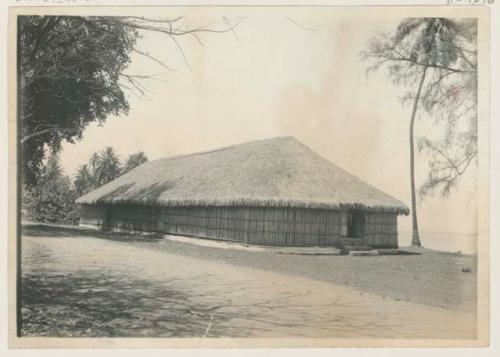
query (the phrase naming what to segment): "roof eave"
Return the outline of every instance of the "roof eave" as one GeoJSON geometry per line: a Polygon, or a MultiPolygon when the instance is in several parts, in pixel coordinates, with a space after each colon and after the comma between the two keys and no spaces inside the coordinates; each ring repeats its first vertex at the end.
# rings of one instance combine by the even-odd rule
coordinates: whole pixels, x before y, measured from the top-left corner
{"type": "Polygon", "coordinates": [[[215,199],[211,200],[193,199],[165,200],[139,200],[123,199],[117,198],[104,200],[100,199],[86,199],[82,196],[75,201],[76,204],[85,205],[114,204],[154,205],[168,207],[178,206],[182,207],[191,206],[214,206],[218,207],[225,206],[254,207],[280,207],[297,208],[320,209],[342,210],[347,209],[360,209],[369,211],[373,211],[394,213],[407,216],[410,212],[409,208],[405,206],[381,205],[372,205],[361,203],[341,203],[317,202],[310,202],[295,200],[255,199],[215,199]]]}

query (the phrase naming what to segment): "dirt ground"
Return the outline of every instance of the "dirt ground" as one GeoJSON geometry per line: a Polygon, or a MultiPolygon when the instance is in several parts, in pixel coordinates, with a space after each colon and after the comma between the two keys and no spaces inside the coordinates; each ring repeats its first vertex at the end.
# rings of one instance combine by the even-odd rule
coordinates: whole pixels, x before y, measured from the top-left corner
{"type": "Polygon", "coordinates": [[[22,252],[22,334],[33,336],[151,336],[174,337],[323,337],[346,338],[372,337],[381,338],[475,338],[475,257],[427,251],[419,255],[364,257],[286,254],[271,250],[257,251],[200,246],[166,239],[147,239],[139,237],[97,234],[68,229],[40,226],[23,227],[22,252]],[[462,273],[462,267],[471,267],[472,273],[462,273]]]}

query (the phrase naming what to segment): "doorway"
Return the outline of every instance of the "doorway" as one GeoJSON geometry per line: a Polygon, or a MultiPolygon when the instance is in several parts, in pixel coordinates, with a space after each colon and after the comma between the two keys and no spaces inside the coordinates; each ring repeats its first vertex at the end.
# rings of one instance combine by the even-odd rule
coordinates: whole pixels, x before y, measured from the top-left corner
{"type": "Polygon", "coordinates": [[[349,210],[347,214],[347,236],[351,238],[362,238],[364,229],[365,218],[364,213],[360,210],[349,210]]]}
{"type": "Polygon", "coordinates": [[[113,206],[111,205],[106,205],[105,208],[105,213],[103,225],[103,230],[110,231],[112,230],[112,212],[113,206]]]}

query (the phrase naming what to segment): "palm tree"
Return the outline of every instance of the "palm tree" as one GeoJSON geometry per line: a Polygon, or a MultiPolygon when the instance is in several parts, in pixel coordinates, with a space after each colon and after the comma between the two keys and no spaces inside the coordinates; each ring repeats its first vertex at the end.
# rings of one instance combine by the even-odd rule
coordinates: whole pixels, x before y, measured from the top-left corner
{"type": "Polygon", "coordinates": [[[141,151],[130,155],[127,160],[122,171],[122,175],[130,171],[136,167],[148,161],[148,159],[144,152],[141,151]]]}
{"type": "Polygon", "coordinates": [[[89,162],[88,169],[91,175],[95,177],[97,169],[97,168],[99,165],[100,157],[100,153],[98,152],[94,152],[91,156],[89,160],[89,162]]]}
{"type": "Polygon", "coordinates": [[[397,28],[394,40],[394,47],[400,47],[405,48],[403,42],[408,39],[412,43],[409,54],[409,59],[414,61],[421,69],[421,71],[416,94],[414,98],[410,121],[409,135],[410,137],[410,172],[411,188],[412,210],[412,245],[421,246],[418,226],[416,200],[415,172],[414,126],[418,107],[421,97],[423,87],[428,69],[446,70],[457,60],[458,56],[456,48],[453,44],[453,38],[456,37],[458,26],[456,22],[452,20],[443,18],[410,18],[402,21],[397,28]]]}
{"type": "Polygon", "coordinates": [[[375,61],[369,70],[374,70],[386,65],[389,71],[389,75],[396,85],[403,83],[409,86],[417,84],[416,92],[410,94],[405,98],[413,101],[409,128],[410,150],[410,181],[412,205],[412,245],[421,246],[418,228],[415,179],[415,156],[414,133],[415,120],[420,105],[424,104],[429,113],[436,106],[446,107],[441,101],[432,97],[441,97],[444,79],[452,74],[470,72],[472,68],[464,69],[464,63],[473,66],[462,50],[461,42],[464,37],[469,35],[468,24],[462,21],[443,18],[409,18],[402,21],[397,28],[395,34],[389,40],[375,37],[370,44],[370,50],[363,52],[364,59],[371,59],[375,61]]]}
{"type": "Polygon", "coordinates": [[[49,180],[55,181],[59,179],[63,176],[63,172],[60,163],[59,155],[57,153],[53,152],[49,157],[46,164],[42,169],[42,177],[46,180],[51,181],[49,180]]]}
{"type": "Polygon", "coordinates": [[[99,154],[98,159],[96,164],[95,173],[97,187],[101,186],[117,178],[121,175],[121,168],[120,161],[117,155],[112,147],[107,147],[99,154]]]}
{"type": "Polygon", "coordinates": [[[88,192],[95,187],[94,177],[89,169],[89,165],[83,164],[85,165],[80,166],[77,172],[75,177],[74,184],[78,197],[88,192]]]}

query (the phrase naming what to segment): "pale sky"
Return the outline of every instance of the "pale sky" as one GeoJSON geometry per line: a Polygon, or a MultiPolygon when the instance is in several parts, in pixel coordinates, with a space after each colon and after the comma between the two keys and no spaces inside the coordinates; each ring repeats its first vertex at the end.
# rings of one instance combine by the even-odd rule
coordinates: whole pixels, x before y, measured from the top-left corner
{"type": "MultiPolygon", "coordinates": [[[[123,159],[131,153],[144,150],[150,160],[168,156],[205,150],[252,140],[291,135],[323,156],[349,172],[410,205],[409,172],[409,143],[408,138],[410,106],[403,107],[398,99],[405,91],[392,85],[383,73],[365,74],[366,64],[360,60],[360,52],[374,33],[394,30],[401,19],[382,12],[363,11],[359,8],[206,8],[166,9],[156,15],[172,18],[182,14],[192,26],[224,27],[224,17],[234,21],[244,18],[233,34],[201,34],[203,47],[192,37],[179,38],[191,68],[186,65],[171,39],[158,34],[148,34],[138,43],[141,49],[158,57],[177,71],[169,71],[141,56],[135,56],[127,72],[133,74],[162,74],[162,81],[144,82],[151,91],[148,99],[141,99],[129,94],[130,112],[128,116],[110,117],[102,127],[91,125],[85,132],[82,142],[64,145],[61,160],[66,173],[73,175],[78,167],[86,162],[92,153],[108,146],[114,147],[123,159]]],[[[476,207],[475,176],[472,169],[448,198],[433,197],[419,203],[418,208],[422,243],[425,247],[468,252],[475,251],[476,207]]],[[[421,111],[416,126],[416,136],[435,135],[439,132],[427,114],[421,111]]],[[[400,246],[409,244],[410,216],[400,216],[400,246]]],[[[417,154],[417,184],[422,184],[427,174],[426,157],[417,154]]]]}

